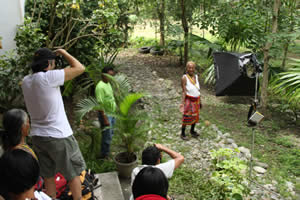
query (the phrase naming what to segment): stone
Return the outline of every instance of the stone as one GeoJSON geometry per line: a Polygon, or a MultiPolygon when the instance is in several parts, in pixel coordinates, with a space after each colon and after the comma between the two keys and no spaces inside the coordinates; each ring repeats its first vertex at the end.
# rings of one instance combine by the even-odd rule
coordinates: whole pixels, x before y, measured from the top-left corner
{"type": "Polygon", "coordinates": [[[294,189],[294,184],[291,182],[287,181],[286,184],[287,187],[289,191],[293,191],[294,189]]]}
{"type": "Polygon", "coordinates": [[[262,174],[266,173],[266,170],[263,168],[259,166],[256,166],[252,168],[258,173],[262,174]]]}
{"type": "Polygon", "coordinates": [[[226,133],[222,136],[225,137],[230,137],[230,133],[226,133]]]}
{"type": "Polygon", "coordinates": [[[152,71],[152,74],[155,76],[157,76],[157,72],[156,71],[152,71]]]}
{"type": "Polygon", "coordinates": [[[246,154],[250,154],[250,150],[244,147],[240,147],[238,148],[241,153],[246,154]]]}
{"type": "Polygon", "coordinates": [[[218,131],[218,129],[216,125],[214,124],[211,125],[211,126],[213,130],[218,131]]]}
{"type": "Polygon", "coordinates": [[[264,168],[265,169],[267,169],[269,167],[268,164],[260,162],[255,162],[256,165],[264,168]]]}
{"type": "Polygon", "coordinates": [[[227,138],[226,141],[227,144],[232,144],[236,142],[232,139],[230,138],[227,138]]]}
{"type": "Polygon", "coordinates": [[[96,120],[92,122],[92,125],[98,128],[100,128],[100,124],[98,120],[96,120]]]}
{"type": "Polygon", "coordinates": [[[220,137],[224,137],[223,136],[222,132],[218,130],[217,133],[220,137]]]}
{"type": "Polygon", "coordinates": [[[236,143],[232,143],[231,145],[233,149],[239,148],[238,147],[238,145],[236,143]]]}
{"type": "Polygon", "coordinates": [[[282,104],[277,104],[275,103],[271,105],[273,108],[276,108],[280,106],[282,104]]]}

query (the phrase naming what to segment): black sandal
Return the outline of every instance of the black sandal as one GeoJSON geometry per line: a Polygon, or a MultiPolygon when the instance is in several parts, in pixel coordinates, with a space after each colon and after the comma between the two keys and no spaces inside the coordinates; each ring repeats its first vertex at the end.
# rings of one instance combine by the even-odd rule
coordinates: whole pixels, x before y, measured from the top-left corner
{"type": "Polygon", "coordinates": [[[192,137],[197,138],[199,136],[200,136],[197,132],[193,131],[194,132],[191,132],[192,137]]]}

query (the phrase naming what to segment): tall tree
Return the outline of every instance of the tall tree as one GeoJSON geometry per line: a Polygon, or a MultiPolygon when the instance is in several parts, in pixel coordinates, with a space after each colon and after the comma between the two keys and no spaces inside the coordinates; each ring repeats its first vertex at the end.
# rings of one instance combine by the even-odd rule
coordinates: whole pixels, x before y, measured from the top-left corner
{"type": "MultiPolygon", "coordinates": [[[[264,48],[263,47],[264,60],[263,79],[261,91],[261,101],[263,110],[266,110],[268,101],[268,95],[267,91],[269,79],[269,58],[270,60],[269,51],[270,49],[273,41],[267,41],[264,48]]],[[[281,2],[281,0],[274,0],[273,6],[272,19],[272,29],[271,33],[274,34],[277,32],[278,22],[278,15],[281,2]]]]}
{"type": "Polygon", "coordinates": [[[165,0],[157,0],[157,12],[160,24],[160,44],[161,46],[165,46],[165,2],[166,4],[165,0]]]}
{"type": "Polygon", "coordinates": [[[182,25],[184,32],[184,64],[185,66],[188,61],[188,38],[189,30],[188,23],[186,15],[186,9],[185,2],[186,4],[185,0],[181,0],[180,3],[181,1],[180,5],[181,9],[181,19],[182,25]]]}

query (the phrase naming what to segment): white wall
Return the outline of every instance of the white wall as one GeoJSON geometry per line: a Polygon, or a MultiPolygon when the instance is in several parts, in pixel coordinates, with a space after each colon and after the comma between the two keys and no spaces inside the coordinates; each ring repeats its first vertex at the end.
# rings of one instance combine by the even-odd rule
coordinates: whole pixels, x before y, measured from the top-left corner
{"type": "Polygon", "coordinates": [[[15,48],[16,46],[14,39],[16,32],[17,25],[19,25],[23,23],[24,15],[24,8],[25,0],[0,0],[0,35],[2,38],[1,42],[2,44],[2,49],[0,49],[0,55],[4,54],[5,51],[10,50],[15,48]]]}

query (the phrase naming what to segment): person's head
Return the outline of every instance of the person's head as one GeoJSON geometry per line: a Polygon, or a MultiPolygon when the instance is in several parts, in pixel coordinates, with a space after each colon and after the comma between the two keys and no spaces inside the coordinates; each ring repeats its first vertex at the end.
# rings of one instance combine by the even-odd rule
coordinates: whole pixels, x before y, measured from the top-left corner
{"type": "Polygon", "coordinates": [[[188,61],[190,62],[187,62],[186,67],[186,73],[190,75],[194,75],[196,66],[196,63],[192,61],[188,61]]]}
{"type": "Polygon", "coordinates": [[[19,144],[20,144],[22,137],[26,137],[28,135],[30,127],[29,119],[27,114],[24,110],[20,109],[12,109],[4,113],[2,122],[4,130],[1,135],[2,139],[3,147],[5,151],[14,147],[19,144]]]}
{"type": "Polygon", "coordinates": [[[143,195],[151,194],[155,194],[165,198],[167,198],[167,194],[169,185],[168,186],[168,181],[164,173],[158,168],[149,166],[142,169],[137,175],[134,180],[132,187],[132,191],[134,198],[135,199],[143,195]]]}
{"type": "Polygon", "coordinates": [[[147,147],[147,148],[143,150],[142,155],[142,164],[145,165],[155,165],[160,163],[161,159],[161,151],[155,146],[151,146],[147,147]]]}
{"type": "Polygon", "coordinates": [[[23,150],[19,149],[9,151],[5,152],[0,159],[0,195],[7,199],[13,199],[11,200],[20,199],[22,197],[31,199],[34,198],[34,186],[38,179],[40,170],[39,165],[36,159],[29,153],[23,150]]]}
{"type": "Polygon", "coordinates": [[[115,74],[115,72],[113,66],[109,66],[111,65],[107,66],[102,69],[102,79],[104,82],[108,82],[108,78],[104,75],[103,74],[109,74],[110,76],[114,76],[115,74]]]}
{"type": "Polygon", "coordinates": [[[32,63],[31,64],[31,68],[33,72],[34,73],[41,72],[45,72],[49,70],[51,70],[55,68],[55,61],[56,55],[54,52],[47,48],[40,48],[35,52],[32,63]]]}

